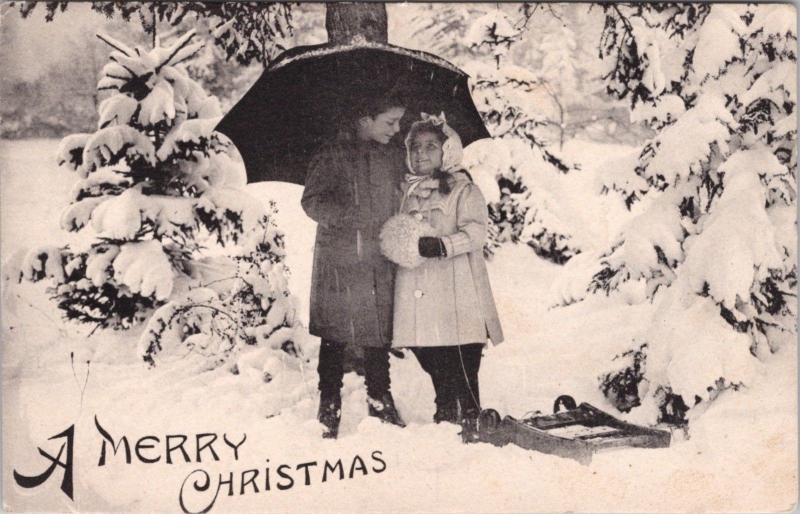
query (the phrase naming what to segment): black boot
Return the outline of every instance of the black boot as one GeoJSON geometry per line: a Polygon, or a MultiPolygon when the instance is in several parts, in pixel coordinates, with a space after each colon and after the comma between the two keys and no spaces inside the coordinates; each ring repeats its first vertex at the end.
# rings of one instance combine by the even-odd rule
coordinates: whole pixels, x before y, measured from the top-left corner
{"type": "Polygon", "coordinates": [[[456,385],[456,395],[458,406],[459,423],[462,427],[462,441],[466,443],[477,442],[479,438],[479,425],[478,421],[481,413],[478,376],[483,344],[467,344],[455,347],[458,370],[455,375],[456,385]]]}
{"type": "Polygon", "coordinates": [[[393,424],[400,427],[406,427],[405,423],[400,416],[396,408],[390,389],[389,355],[388,348],[368,347],[364,349],[365,381],[367,392],[368,415],[379,418],[382,422],[393,424]]]}
{"type": "Polygon", "coordinates": [[[478,428],[478,418],[462,418],[461,423],[462,430],[460,433],[463,443],[467,444],[472,443],[480,442],[480,436],[478,428]]]}
{"type": "Polygon", "coordinates": [[[444,422],[453,423],[457,423],[458,421],[457,408],[455,404],[451,402],[445,403],[441,403],[437,401],[436,408],[433,418],[434,423],[440,423],[444,422]]]}
{"type": "Polygon", "coordinates": [[[330,439],[336,439],[338,435],[338,431],[341,418],[341,396],[338,394],[321,396],[318,414],[318,420],[324,425],[323,438],[330,439]]]}
{"type": "Polygon", "coordinates": [[[446,381],[439,373],[433,377],[435,396],[436,411],[433,417],[434,423],[440,423],[444,422],[455,423],[459,423],[458,406],[456,400],[455,392],[453,389],[453,385],[450,381],[446,381]]]}
{"type": "Polygon", "coordinates": [[[391,393],[385,393],[380,399],[376,399],[369,397],[367,399],[369,416],[375,417],[381,420],[382,422],[392,424],[402,428],[406,426],[405,422],[401,418],[397,410],[391,393]]]}
{"type": "Polygon", "coordinates": [[[479,441],[479,425],[480,409],[475,407],[473,401],[466,401],[460,398],[458,402],[458,423],[462,428],[460,435],[463,443],[473,443],[479,441]]]}
{"type": "Polygon", "coordinates": [[[344,372],[343,365],[345,344],[323,339],[320,348],[318,367],[320,399],[318,418],[325,428],[323,438],[337,438],[338,430],[341,417],[341,396],[342,380],[344,372]]]}

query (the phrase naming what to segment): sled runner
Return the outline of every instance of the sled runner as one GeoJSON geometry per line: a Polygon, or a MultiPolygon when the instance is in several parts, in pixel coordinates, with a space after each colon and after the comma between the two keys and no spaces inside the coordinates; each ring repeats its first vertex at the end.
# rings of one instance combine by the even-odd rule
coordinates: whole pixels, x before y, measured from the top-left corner
{"type": "Polygon", "coordinates": [[[497,411],[490,409],[482,411],[479,425],[478,440],[500,446],[512,443],[523,448],[574,459],[584,464],[590,464],[593,453],[606,449],[624,447],[651,448],[661,448],[670,446],[671,434],[667,431],[648,428],[622,421],[587,403],[576,406],[574,400],[568,396],[561,396],[556,400],[553,415],[538,415],[519,420],[511,416],[506,416],[502,419],[497,411]],[[559,412],[561,404],[567,409],[559,412]]]}

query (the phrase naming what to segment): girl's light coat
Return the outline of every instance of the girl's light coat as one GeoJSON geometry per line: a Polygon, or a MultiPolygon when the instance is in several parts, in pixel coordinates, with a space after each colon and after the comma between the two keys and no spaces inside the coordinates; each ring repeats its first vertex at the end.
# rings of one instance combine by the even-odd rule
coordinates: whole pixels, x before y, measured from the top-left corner
{"type": "Polygon", "coordinates": [[[415,269],[398,268],[395,287],[393,347],[425,346],[446,346],[491,341],[496,344],[504,340],[482,252],[486,237],[487,215],[486,202],[478,187],[462,172],[452,174],[454,183],[450,194],[442,195],[429,184],[421,184],[404,197],[401,211],[415,216],[431,224],[442,239],[447,251],[447,257],[428,260],[415,269]]]}

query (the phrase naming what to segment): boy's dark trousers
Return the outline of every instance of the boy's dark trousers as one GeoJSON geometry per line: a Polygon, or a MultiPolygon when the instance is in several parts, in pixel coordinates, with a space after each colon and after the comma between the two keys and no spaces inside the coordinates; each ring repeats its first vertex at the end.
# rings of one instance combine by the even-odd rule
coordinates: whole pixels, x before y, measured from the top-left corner
{"type": "Polygon", "coordinates": [[[469,419],[477,419],[481,412],[478,377],[483,346],[481,342],[456,346],[414,347],[412,349],[422,368],[431,376],[436,396],[436,412],[434,416],[435,423],[445,421],[459,423],[469,419]]]}
{"type": "MultiPolygon", "coordinates": [[[[319,383],[318,387],[322,398],[328,398],[339,394],[341,390],[345,371],[344,366],[344,360],[346,344],[322,338],[319,354],[318,365],[319,383]]],[[[389,349],[377,347],[364,347],[364,374],[368,397],[379,400],[385,397],[390,391],[389,356],[389,349]]]]}
{"type": "MultiPolygon", "coordinates": [[[[341,414],[341,391],[345,369],[344,365],[346,344],[323,339],[320,347],[318,368],[320,397],[320,405],[318,418],[325,427],[323,438],[337,438],[341,414]]],[[[368,414],[384,422],[402,427],[406,426],[397,410],[390,392],[389,348],[364,347],[364,373],[368,399],[368,414]]]]}

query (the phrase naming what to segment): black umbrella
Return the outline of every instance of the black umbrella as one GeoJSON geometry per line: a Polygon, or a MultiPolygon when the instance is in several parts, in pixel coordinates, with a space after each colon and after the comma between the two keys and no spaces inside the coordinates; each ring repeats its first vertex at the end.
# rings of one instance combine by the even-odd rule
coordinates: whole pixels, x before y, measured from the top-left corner
{"type": "MultiPolygon", "coordinates": [[[[347,122],[349,110],[365,97],[395,91],[408,101],[403,123],[405,129],[422,112],[437,113],[445,111],[449,124],[459,133],[465,146],[478,139],[489,137],[469,92],[467,75],[450,63],[431,54],[386,44],[368,43],[335,46],[327,44],[293,48],[281,54],[263,73],[256,83],[219,123],[216,130],[228,136],[236,146],[244,159],[249,182],[266,181],[281,181],[303,184],[310,158],[322,142],[332,140],[347,122]]],[[[398,135],[392,144],[403,144],[398,135]]]]}

